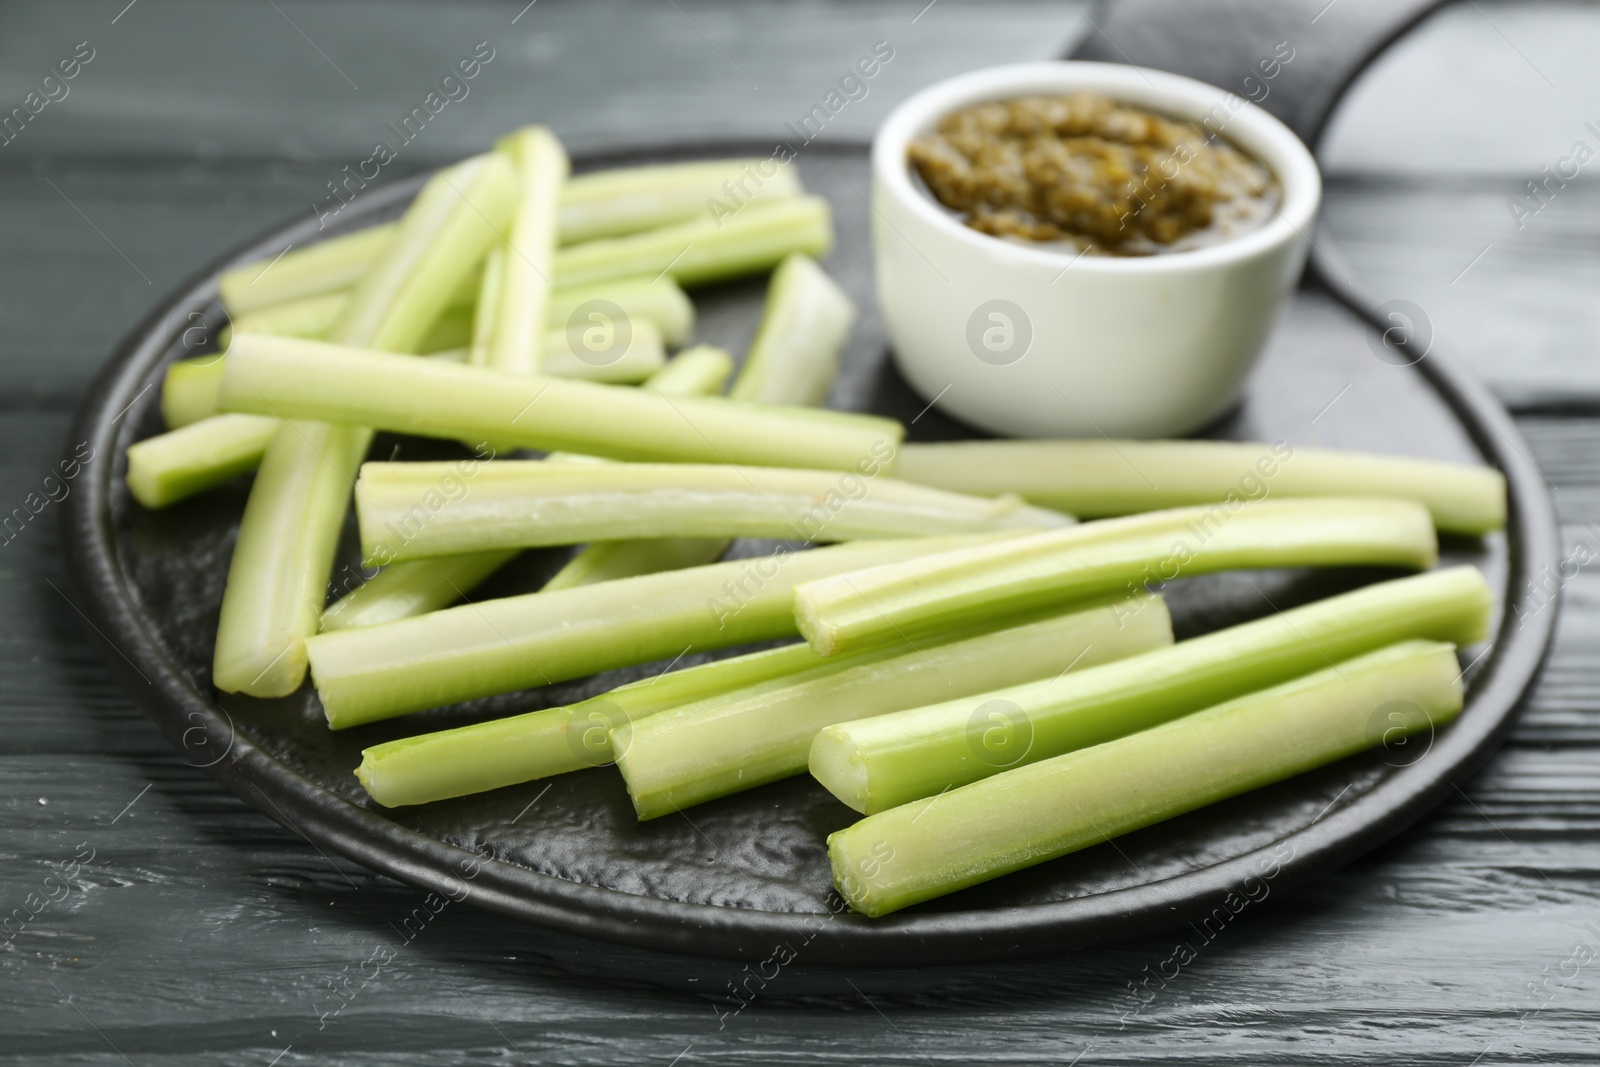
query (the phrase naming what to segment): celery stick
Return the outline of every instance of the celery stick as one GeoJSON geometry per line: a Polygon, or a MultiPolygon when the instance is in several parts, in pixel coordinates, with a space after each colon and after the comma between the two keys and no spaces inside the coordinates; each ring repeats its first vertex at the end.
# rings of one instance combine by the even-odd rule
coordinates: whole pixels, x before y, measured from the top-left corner
{"type": "MultiPolygon", "coordinates": [[[[514,550],[448,556],[391,564],[327,609],[320,618],[323,631],[376,624],[419,615],[454,603],[516,555],[514,550]]],[[[651,379],[651,386],[667,394],[718,390],[732,367],[730,358],[720,350],[702,346],[679,354],[651,379]]],[[[674,567],[664,559],[661,566],[647,565],[657,559],[633,560],[620,550],[615,559],[592,558],[585,567],[569,565],[560,574],[569,574],[561,588],[627,575],[712,562],[690,548],[674,567]]],[[[616,542],[601,546],[623,549],[626,543],[616,542]]]]}
{"type": "Polygon", "coordinates": [[[264,416],[231,414],[207,418],[139,442],[128,447],[126,481],[133,496],[144,508],[163,508],[256,468],[282,420],[264,416]]]}
{"type": "Polygon", "coordinates": [[[1481,575],[1472,567],[1460,567],[1377,584],[1054,681],[1032,683],[825,729],[818,734],[809,759],[813,775],[847,805],[870,814],[988,776],[1000,768],[973,727],[976,707],[1004,708],[1019,762],[1033,762],[1119,737],[1403,639],[1422,638],[1469,644],[1487,637],[1493,597],[1481,575]]]}
{"type": "Polygon", "coordinates": [[[715,346],[702,344],[680,351],[668,361],[666,365],[647,380],[645,387],[666,396],[715,395],[720,393],[733,369],[733,361],[726,351],[715,346]]]}
{"type": "Polygon", "coordinates": [[[493,247],[487,255],[478,296],[471,323],[468,363],[474,366],[488,366],[495,328],[499,317],[504,285],[506,247],[503,243],[493,247]]]}
{"type": "Polygon", "coordinates": [[[1062,678],[1071,670],[1106,663],[1172,643],[1171,621],[1160,598],[1152,598],[1135,611],[1124,604],[1097,606],[973,636],[907,649],[905,645],[819,660],[817,667],[756,690],[745,689],[701,700],[640,721],[625,721],[612,729],[612,745],[639,818],[649,819],[806,771],[814,736],[825,727],[1039,678],[1062,678]]]}
{"type": "Polygon", "coordinates": [[[731,396],[736,399],[764,402],[813,405],[822,403],[837,372],[841,351],[848,338],[855,316],[854,304],[811,258],[799,253],[787,257],[772,275],[763,317],[731,396]]]}
{"type": "MultiPolygon", "coordinates": [[[[362,426],[290,421],[278,429],[267,449],[242,518],[223,601],[214,656],[213,683],[222,691],[269,697],[286,695],[299,686],[306,672],[305,638],[316,632],[327,593],[326,584],[357,467],[371,442],[372,431],[362,426]]],[[[509,163],[493,154],[471,159],[439,173],[420,192],[402,220],[398,234],[357,285],[334,333],[341,341],[403,351],[419,343],[455,288],[483,257],[512,208],[516,187],[509,163]]],[[[259,414],[290,416],[269,403],[259,414]]]]}
{"type": "Polygon", "coordinates": [[[463,554],[388,566],[324,610],[320,619],[320,632],[374,625],[424,614],[453,604],[519,553],[511,551],[463,554]]]}
{"type": "Polygon", "coordinates": [[[216,401],[223,371],[222,355],[213,354],[175,362],[168,367],[162,381],[161,406],[164,423],[169,430],[178,429],[217,414],[216,401]]]}
{"type": "MultiPolygon", "coordinates": [[[[723,184],[732,181],[735,192],[747,202],[799,197],[803,191],[791,170],[782,166],[773,176],[759,173],[768,160],[732,159],[606,170],[569,179],[563,187],[559,225],[561,242],[572,243],[654,229],[699,217],[715,222],[722,213],[707,206],[714,197],[739,205],[723,184]]],[[[219,289],[224,305],[235,318],[282,302],[344,290],[353,285],[394,239],[399,223],[385,223],[233,268],[219,276],[219,289]]]]}
{"type": "Polygon", "coordinates": [[[384,224],[316,243],[297,251],[291,250],[223,272],[218,279],[219,296],[231,316],[238,317],[283,302],[345,289],[355,284],[393,241],[399,224],[384,224]]]}
{"type": "Polygon", "coordinates": [[[802,643],[665,672],[575,704],[387,742],[364,750],[355,775],[375,801],[389,807],[438,801],[611,763],[610,728],[621,721],[639,718],[722,693],[753,686],[815,666],[819,658],[802,643]]]}
{"type": "Polygon", "coordinates": [[[377,626],[341,630],[312,637],[306,643],[315,683],[331,726],[342,728],[432,707],[577,677],[607,669],[670,658],[691,650],[707,650],[792,635],[795,631],[788,598],[794,582],[894,559],[912,558],[975,538],[927,538],[904,541],[863,542],[805,551],[782,550],[776,555],[624,579],[555,592],[541,592],[452,608],[377,626]]]}
{"type": "Polygon", "coordinates": [[[1038,504],[1093,518],[1237,498],[1324,496],[1393,496],[1414,499],[1428,507],[1440,532],[1479,534],[1503,528],[1507,514],[1504,475],[1491,468],[1411,458],[1295,447],[1284,444],[1190,441],[1016,440],[907,445],[902,453],[900,475],[908,480],[980,496],[1013,492],[1038,504]]]}
{"type": "Polygon", "coordinates": [[[679,537],[743,537],[828,541],[970,533],[1002,529],[1036,529],[1069,525],[1070,517],[1022,504],[1018,498],[986,499],[919,487],[889,478],[864,479],[852,473],[776,468],[740,469],[724,465],[611,463],[603,464],[552,463],[540,460],[507,460],[481,466],[458,486],[448,480],[457,465],[449,462],[365,463],[354,493],[365,556],[397,560],[499,549],[540,547],[632,538],[679,537]]]}
{"type": "Polygon", "coordinates": [[[623,578],[709,564],[720,558],[730,545],[731,540],[720,538],[651,538],[639,540],[598,542],[588,545],[577,554],[541,588],[548,592],[623,578]]]}
{"type": "Polygon", "coordinates": [[[224,335],[219,335],[218,346],[225,351],[232,332],[270,333],[275,335],[322,338],[332,329],[348,302],[348,291],[340,290],[273,304],[259,310],[233,316],[224,335]]]}
{"type": "MultiPolygon", "coordinates": [[[[163,392],[163,407],[171,418],[189,419],[176,429],[129,446],[128,482],[135,497],[147,509],[167,506],[256,468],[281,420],[259,415],[216,414],[216,403],[226,358],[214,355],[175,363],[168,369],[163,392]]],[[[597,365],[563,350],[566,333],[553,331],[546,350],[551,359],[547,370],[553,375],[616,383],[637,382],[664,365],[660,340],[651,327],[641,324],[627,352],[614,363],[597,365]]],[[[460,363],[466,360],[465,350],[433,353],[430,358],[460,363]]],[[[718,373],[714,366],[694,368],[693,374],[718,373]]]]}
{"type": "MultiPolygon", "coordinates": [[[[693,328],[694,309],[681,287],[670,278],[636,277],[552,290],[546,323],[550,330],[565,329],[574,313],[584,305],[599,301],[616,304],[626,315],[654,323],[669,345],[682,345],[693,328]]],[[[219,347],[225,351],[233,332],[325,339],[348,301],[348,292],[339,291],[281,303],[237,318],[219,336],[219,347]]],[[[470,345],[480,288],[477,274],[467,279],[474,284],[456,293],[417,348],[424,353],[470,345]]],[[[492,288],[486,263],[482,285],[492,288]]]]}
{"type": "Polygon", "coordinates": [[[636,384],[644,381],[665,366],[666,358],[662,335],[652,323],[642,319],[628,324],[626,330],[592,344],[577,330],[554,330],[547,333],[541,347],[542,357],[541,374],[551,377],[615,384],[636,384]]]}
{"type": "MultiPolygon", "coordinates": [[[[650,317],[645,316],[631,322],[626,346],[619,346],[621,353],[574,349],[571,344],[572,332],[564,327],[554,327],[547,332],[541,347],[552,360],[543,372],[548,375],[594,381],[632,384],[643,380],[664,366],[666,339],[650,317]]],[[[222,353],[181,360],[170,365],[163,380],[162,404],[164,420],[173,429],[220,413],[217,404],[226,358],[222,353]]],[[[463,346],[471,337],[453,336],[438,327],[448,319],[447,311],[418,347],[420,352],[456,363],[470,362],[470,352],[463,346]],[[439,345],[444,340],[461,341],[463,345],[439,345]]]]}
{"type": "Polygon", "coordinates": [[[839,412],[795,414],[788,409],[708,397],[667,398],[646,390],[497,372],[295,339],[240,334],[230,350],[221,395],[224,409],[318,419],[457,440],[496,441],[519,447],[577,452],[621,459],[854,469],[859,465],[889,465],[904,429],[894,420],[839,412]]]}
{"type": "Polygon", "coordinates": [[[1233,510],[1223,504],[1166,510],[1046,532],[1009,544],[965,550],[940,558],[821,581],[796,589],[795,609],[801,630],[815,649],[827,655],[900,636],[918,637],[981,615],[1017,611],[1121,589],[1134,593],[1141,584],[1232,569],[1359,565],[1425,569],[1437,560],[1436,537],[1426,509],[1408,500],[1328,498],[1254,502],[1233,510]]]}
{"type": "Polygon", "coordinates": [[[694,307],[684,291],[672,278],[664,276],[658,278],[642,277],[624,278],[598,283],[554,289],[551,293],[548,320],[551,329],[571,329],[575,315],[581,316],[580,328],[588,326],[590,321],[585,313],[596,309],[593,305],[613,304],[634,323],[643,321],[655,326],[667,345],[680,346],[686,342],[693,328],[695,316],[694,307]]]}
{"type": "Polygon", "coordinates": [[[799,197],[754,203],[728,217],[714,221],[703,218],[629,236],[590,241],[561,248],[555,256],[555,272],[559,285],[579,285],[635,275],[669,275],[686,287],[768,270],[796,251],[820,258],[832,247],[831,219],[826,201],[816,197],[799,197]]]}
{"type": "Polygon", "coordinates": [[[1452,645],[1410,640],[1224,703],[1159,727],[1002,774],[928,800],[873,815],[829,836],[829,855],[836,887],[855,912],[878,916],[1049,860],[1336,761],[1392,740],[1445,725],[1461,711],[1463,699],[1459,668],[1452,645]]]}
{"type": "Polygon", "coordinates": [[[616,169],[591,173],[569,180],[560,209],[560,239],[567,244],[642,231],[701,217],[712,220],[730,213],[743,203],[801,196],[803,191],[793,169],[770,158],[733,159],[616,169]]]}
{"type": "Polygon", "coordinates": [[[557,239],[557,215],[563,185],[570,169],[566,153],[554,135],[544,127],[528,125],[500,139],[495,148],[515,162],[521,194],[502,256],[501,275],[484,365],[507,373],[532,374],[540,369],[540,348],[544,335],[553,271],[553,257],[557,239]]]}

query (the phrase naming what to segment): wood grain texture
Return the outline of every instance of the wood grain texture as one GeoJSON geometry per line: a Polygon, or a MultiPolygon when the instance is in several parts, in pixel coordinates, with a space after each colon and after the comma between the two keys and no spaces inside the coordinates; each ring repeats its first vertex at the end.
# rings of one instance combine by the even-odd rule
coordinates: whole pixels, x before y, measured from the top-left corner
{"type": "MultiPolygon", "coordinates": [[[[1600,796],[1600,571],[1564,581],[1560,636],[1545,677],[1500,756],[1436,814],[1383,849],[1295,895],[1269,898],[1208,943],[1194,936],[1195,960],[1136,998],[1127,985],[1163,968],[1176,936],[1040,962],[953,970],[839,972],[791,964],[734,1016],[727,987],[747,977],[733,964],[650,955],[522,927],[451,903],[410,942],[396,931],[423,894],[325,856],[185,767],[110,682],[65,597],[48,506],[0,550],[0,920],[60,890],[46,879],[85,846],[95,851],[65,892],[0,943],[0,1061],[31,1064],[654,1063],[1123,1063],[1492,1064],[1597,1062],[1594,963],[1531,994],[1583,941],[1599,950],[1600,796]],[[341,974],[356,975],[380,945],[396,955],[333,1016],[341,974]]],[[[418,76],[501,23],[506,63],[402,165],[417,168],[467,151],[536,110],[576,145],[729,133],[766,136],[820,92],[865,41],[895,40],[898,58],[861,107],[841,114],[838,136],[863,136],[896,99],[948,71],[1065,50],[1080,21],[1071,4],[933,5],[819,3],[742,7],[540,3],[509,26],[522,3],[438,5],[140,2],[109,2],[0,5],[0,101],[25,94],[30,75],[88,37],[100,50],[73,90],[0,156],[0,512],[22,505],[57,461],[73,404],[112,344],[159,294],[229,245],[299,210],[417,88],[418,76]],[[354,92],[293,26],[297,25],[362,87],[354,92]],[[761,86],[752,91],[706,37],[761,86]]],[[[1576,376],[1600,377],[1593,354],[1596,198],[1581,181],[1518,232],[1503,200],[1591,118],[1600,11],[1583,4],[1480,3],[1447,10],[1374,70],[1328,135],[1328,231],[1366,286],[1423,304],[1450,350],[1464,353],[1505,392],[1547,399],[1576,376]],[[1489,242],[1496,246],[1457,281],[1456,274],[1489,242]]],[[[1600,548],[1600,422],[1544,414],[1521,423],[1556,492],[1568,546],[1600,548]]]]}

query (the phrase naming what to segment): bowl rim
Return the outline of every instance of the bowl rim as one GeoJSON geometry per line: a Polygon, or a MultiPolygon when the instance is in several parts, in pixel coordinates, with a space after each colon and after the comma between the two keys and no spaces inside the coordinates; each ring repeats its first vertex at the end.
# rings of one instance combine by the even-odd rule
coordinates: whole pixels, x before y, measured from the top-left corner
{"type": "Polygon", "coordinates": [[[1286,124],[1239,94],[1185,76],[1130,65],[1069,60],[1005,64],[976,70],[934,83],[901,102],[883,122],[873,140],[871,154],[875,197],[890,197],[919,222],[974,252],[1009,265],[1061,271],[1066,264],[1073,270],[1099,274],[1149,273],[1166,274],[1229,265],[1267,253],[1299,238],[1311,247],[1311,230],[1321,202],[1321,173],[1310,150],[1286,124]],[[1231,114],[1222,130],[1227,138],[1270,167],[1284,194],[1274,217],[1261,228],[1207,247],[1160,255],[1132,257],[1073,255],[1052,248],[1033,248],[976,231],[957,220],[914,182],[905,154],[910,141],[951,111],[974,104],[1036,93],[1061,93],[1076,91],[1094,91],[1166,115],[1196,121],[1216,106],[1231,114]]]}

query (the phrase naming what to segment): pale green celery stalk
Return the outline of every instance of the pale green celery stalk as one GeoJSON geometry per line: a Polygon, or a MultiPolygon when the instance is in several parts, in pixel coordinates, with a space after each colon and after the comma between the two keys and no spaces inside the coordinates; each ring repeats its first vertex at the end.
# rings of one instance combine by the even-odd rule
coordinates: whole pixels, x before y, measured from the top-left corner
{"type": "Polygon", "coordinates": [[[355,284],[393,241],[399,224],[385,224],[320,242],[298,251],[288,250],[277,256],[245,264],[222,273],[218,279],[219,295],[230,316],[238,317],[283,302],[345,289],[355,284]]]}
{"type": "Polygon", "coordinates": [[[828,202],[818,197],[798,197],[753,203],[723,219],[712,220],[703,218],[637,234],[569,245],[557,250],[554,272],[560,285],[579,285],[642,274],[667,274],[686,287],[769,270],[795,251],[820,258],[831,248],[833,237],[828,202]]]}
{"type": "Polygon", "coordinates": [[[854,304],[813,259],[799,253],[787,257],[772,275],[762,320],[730,397],[761,402],[816,405],[823,402],[837,372],[842,348],[848,339],[856,314],[854,304]]]}
{"type": "MultiPolygon", "coordinates": [[[[715,222],[744,203],[798,197],[804,192],[789,167],[781,167],[771,176],[760,173],[768,160],[731,159],[608,170],[572,178],[563,185],[559,225],[561,242],[568,244],[653,229],[699,217],[715,222]],[[733,195],[723,186],[730,181],[735,186],[733,195]],[[707,204],[716,197],[720,206],[707,204]]],[[[219,291],[227,309],[235,318],[286,301],[341,291],[353,285],[394,239],[399,223],[386,223],[236,267],[219,276],[219,291]]],[[[451,302],[471,302],[477,279],[465,278],[451,302]]]]}
{"type": "MultiPolygon", "coordinates": [[[[634,320],[645,319],[655,324],[669,345],[683,345],[692,330],[695,312],[685,292],[668,276],[631,278],[552,290],[547,315],[549,329],[566,329],[573,314],[582,306],[599,300],[613,303],[634,320]]],[[[348,300],[348,292],[341,291],[277,304],[261,311],[237,317],[219,336],[219,347],[225,351],[233,332],[325,339],[348,300]]],[[[482,274],[469,276],[470,287],[459,288],[417,349],[423,353],[468,346],[472,343],[475,315],[480,303],[480,288],[493,289],[488,262],[482,274]]],[[[498,255],[491,251],[490,261],[498,255]]]]}
{"type": "MultiPolygon", "coordinates": [[[[667,345],[680,346],[687,341],[695,322],[695,310],[686,293],[670,276],[626,278],[580,286],[570,286],[552,290],[547,321],[552,329],[569,329],[577,312],[594,310],[586,306],[601,302],[615,304],[634,324],[644,321],[654,325],[667,345]]],[[[581,325],[588,325],[586,317],[581,325]]]]}
{"type": "Polygon", "coordinates": [[[232,332],[270,333],[275,335],[323,338],[332,329],[348,302],[348,291],[340,290],[277,303],[252,312],[234,315],[218,339],[218,347],[225,352],[232,332]]]}
{"type": "Polygon", "coordinates": [[[320,632],[375,625],[424,614],[455,603],[519,553],[514,550],[495,552],[463,554],[387,566],[324,610],[320,619],[320,632]]]}
{"type": "MultiPolygon", "coordinates": [[[[903,645],[820,661],[807,671],[754,690],[745,689],[688,704],[641,721],[626,721],[612,729],[612,746],[639,818],[650,819],[806,771],[813,738],[825,727],[1040,678],[1062,680],[1072,672],[1172,644],[1171,621],[1160,598],[1150,598],[1133,611],[1125,604],[1095,606],[982,634],[909,648],[903,645]]],[[[1016,743],[1006,706],[978,707],[968,729],[976,736],[1016,743]]],[[[1000,767],[1021,759],[1001,742],[990,756],[1000,767]]]]}
{"type": "Polygon", "coordinates": [[[568,181],[560,212],[560,235],[564,244],[637,232],[701,217],[712,220],[735,212],[741,204],[799,196],[804,192],[792,167],[769,158],[730,159],[607,170],[584,175],[568,181]]]}
{"type": "Polygon", "coordinates": [[[549,592],[623,578],[708,564],[717,561],[727,550],[732,540],[721,538],[651,538],[639,540],[597,542],[587,545],[543,586],[543,591],[549,592]]]}
{"type": "Polygon", "coordinates": [[[499,372],[303,340],[241,334],[230,349],[220,400],[224,409],[346,423],[446,439],[503,442],[508,445],[646,461],[723,463],[852,470],[860,463],[890,464],[904,429],[892,419],[836,412],[825,421],[815,413],[708,397],[667,398],[648,390],[499,372]]]}
{"type": "Polygon", "coordinates": [[[495,328],[499,316],[504,287],[506,245],[500,244],[491,249],[487,256],[477,302],[474,308],[471,324],[468,363],[474,366],[488,366],[495,328]]]}
{"type": "Polygon", "coordinates": [[[136,501],[147,509],[163,508],[256,468],[282,421],[271,417],[233,414],[207,418],[136,443],[128,448],[126,482],[136,501]]]}
{"type": "Polygon", "coordinates": [[[1503,528],[1506,517],[1505,477],[1493,468],[1404,457],[1315,449],[1279,444],[1202,441],[1016,440],[907,445],[902,452],[900,475],[910,481],[983,496],[1011,491],[1042,506],[1059,508],[1084,517],[1103,517],[1234,498],[1324,496],[1391,496],[1414,499],[1428,507],[1440,532],[1475,535],[1503,528]]]}
{"type": "Polygon", "coordinates": [[[531,374],[541,370],[541,350],[552,283],[554,250],[557,243],[557,218],[561,195],[570,167],[567,153],[548,128],[529,125],[499,139],[495,148],[515,162],[521,193],[503,257],[501,281],[485,366],[511,373],[531,374]]]}
{"type": "MultiPolygon", "coordinates": [[[[454,603],[518,554],[516,550],[456,555],[391,564],[327,608],[322,615],[321,630],[328,631],[375,624],[423,614],[454,603]]],[[[665,393],[687,394],[719,390],[733,366],[726,353],[706,345],[680,353],[650,379],[649,386],[665,393]]],[[[624,569],[629,561],[620,557],[613,560],[589,560],[590,571],[624,569]]],[[[680,566],[695,565],[712,561],[687,552],[680,566]]],[[[625,572],[630,574],[677,568],[664,565],[625,572]]],[[[566,585],[588,584],[576,573],[566,580],[566,585]]],[[[574,569],[570,562],[562,574],[574,569]]],[[[610,577],[627,576],[615,572],[610,577]]]]}
{"type": "Polygon", "coordinates": [[[854,911],[875,917],[1074,852],[1401,738],[1448,724],[1462,709],[1463,692],[1452,645],[1408,640],[1272,688],[1252,693],[1159,727],[1002,774],[928,800],[872,815],[829,836],[828,847],[835,885],[854,911]]]}
{"type": "Polygon", "coordinates": [[[552,463],[541,460],[506,460],[483,466],[467,480],[452,477],[458,466],[451,462],[365,463],[354,494],[365,556],[398,560],[487,550],[576,544],[599,540],[669,537],[746,537],[828,542],[1067,526],[1071,518],[1023,504],[1017,497],[991,499],[948,493],[883,477],[870,479],[838,471],[735,467],[714,464],[552,463]]]}
{"type": "MultiPolygon", "coordinates": [[[[373,436],[362,424],[342,425],[295,420],[281,426],[268,446],[243,515],[224,593],[213,664],[213,682],[220,690],[264,697],[285,696],[299,686],[306,673],[305,638],[316,632],[327,595],[328,576],[356,470],[373,436]]],[[[491,154],[466,161],[441,172],[426,184],[403,217],[398,234],[358,283],[334,334],[341,342],[394,351],[414,349],[462,279],[477,266],[511,213],[516,195],[515,178],[505,158],[491,154]]],[[[268,403],[260,414],[293,417],[268,403]]]]}
{"type": "Polygon", "coordinates": [[[662,369],[651,376],[645,383],[645,387],[666,396],[716,395],[721,392],[733,370],[733,360],[726,351],[716,346],[701,344],[681,351],[672,357],[662,369]]]}
{"type": "Polygon", "coordinates": [[[579,330],[552,330],[546,334],[541,346],[542,358],[541,374],[551,377],[615,384],[637,384],[646,380],[666,365],[665,345],[661,333],[647,319],[629,322],[624,332],[611,335],[604,341],[592,346],[579,330]]]}
{"type": "MultiPolygon", "coordinates": [[[[214,355],[176,363],[168,369],[162,404],[169,417],[186,420],[176,429],[147,439],[129,447],[127,480],[136,499],[148,509],[167,506],[257,468],[281,420],[261,415],[217,414],[216,404],[226,358],[214,355]]],[[[663,366],[664,356],[660,340],[651,327],[641,323],[627,352],[613,363],[597,365],[563,350],[565,332],[552,332],[546,350],[550,357],[548,371],[553,375],[616,383],[637,382],[663,366]]],[[[465,349],[431,353],[429,358],[464,364],[468,355],[465,349]]]]}
{"type": "Polygon", "coordinates": [[[216,401],[223,371],[223,358],[219,353],[175,362],[168,367],[162,382],[161,407],[164,423],[169,430],[179,429],[217,414],[216,401]]]}
{"type": "MultiPolygon", "coordinates": [[[[576,352],[571,343],[571,330],[555,325],[546,332],[542,349],[552,361],[543,371],[550,376],[614,383],[637,383],[664,367],[666,339],[650,315],[642,315],[630,323],[630,345],[618,356],[608,352],[600,359],[591,351],[576,352]]],[[[174,362],[163,377],[162,408],[167,427],[173,429],[219,414],[217,402],[227,356],[219,353],[174,362]]],[[[472,338],[438,328],[451,317],[448,311],[429,331],[418,352],[460,364],[472,361],[466,345],[472,338]],[[461,342],[453,345],[438,344],[446,339],[461,342]]]]}
{"type": "Polygon", "coordinates": [[[889,560],[913,558],[969,539],[924,538],[907,541],[861,542],[806,551],[781,550],[775,555],[623,579],[554,592],[540,592],[456,607],[390,623],[322,634],[306,641],[315,683],[331,726],[342,728],[438,706],[684,654],[794,635],[789,599],[793,583],[889,560]]]}
{"type": "Polygon", "coordinates": [[[614,762],[608,732],[618,723],[790,675],[814,665],[819,658],[802,643],[664,672],[578,703],[388,742],[364,750],[355,774],[374,801],[389,807],[425,803],[484,791],[614,762]]]}
{"type": "Polygon", "coordinates": [[[1225,570],[1315,566],[1386,566],[1425,570],[1437,560],[1437,539],[1427,511],[1415,502],[1395,499],[1326,498],[1253,502],[1231,509],[1223,504],[1167,510],[1040,533],[1011,544],[964,550],[911,567],[887,567],[810,584],[796,590],[795,609],[800,628],[814,648],[826,655],[900,637],[914,638],[983,616],[1009,613],[1120,590],[1132,593],[1155,582],[1225,570]]]}
{"type": "Polygon", "coordinates": [[[1398,641],[1416,638],[1470,644],[1487,637],[1494,598],[1482,576],[1472,567],[1459,567],[1377,584],[1080,673],[1057,682],[1031,683],[824,729],[816,736],[810,755],[811,773],[847,806],[871,814],[976,781],[1001,770],[971,724],[980,705],[1005,708],[1022,753],[1017,762],[1035,762],[1148,728],[1255,689],[1263,688],[1398,641]]]}

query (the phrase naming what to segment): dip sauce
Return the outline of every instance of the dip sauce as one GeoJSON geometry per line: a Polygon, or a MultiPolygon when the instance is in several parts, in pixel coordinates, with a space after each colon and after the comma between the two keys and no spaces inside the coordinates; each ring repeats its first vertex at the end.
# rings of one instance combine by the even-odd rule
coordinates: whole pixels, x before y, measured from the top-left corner
{"type": "Polygon", "coordinates": [[[1273,215],[1280,193],[1268,168],[1225,141],[1188,122],[1174,120],[1087,92],[1067,96],[1029,97],[981,104],[945,115],[935,132],[912,141],[908,154],[914,171],[932,197],[976,230],[1005,239],[1077,253],[1134,256],[1179,252],[1210,246],[1259,228],[1273,215]]]}

